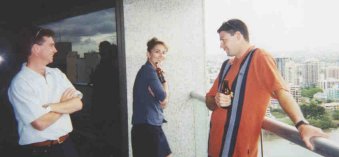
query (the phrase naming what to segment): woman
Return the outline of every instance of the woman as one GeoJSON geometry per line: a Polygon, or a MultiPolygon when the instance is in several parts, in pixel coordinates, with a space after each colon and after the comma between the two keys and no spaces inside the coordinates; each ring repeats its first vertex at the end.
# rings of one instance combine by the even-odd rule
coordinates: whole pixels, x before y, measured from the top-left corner
{"type": "Polygon", "coordinates": [[[170,156],[171,152],[170,148],[161,126],[164,121],[163,110],[166,106],[168,101],[168,86],[166,80],[159,74],[164,74],[159,66],[165,58],[168,49],[165,43],[155,38],[153,38],[147,42],[147,61],[139,70],[136,77],[133,89],[133,106],[132,125],[133,123],[132,132],[132,141],[133,157],[166,157],[170,156]]]}

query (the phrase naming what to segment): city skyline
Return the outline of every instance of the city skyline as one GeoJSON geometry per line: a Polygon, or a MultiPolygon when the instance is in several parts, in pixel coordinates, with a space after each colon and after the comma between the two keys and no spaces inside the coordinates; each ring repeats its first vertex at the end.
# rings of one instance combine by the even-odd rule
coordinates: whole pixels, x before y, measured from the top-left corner
{"type": "MultiPolygon", "coordinates": [[[[301,92],[303,89],[314,88],[323,90],[314,94],[314,98],[323,102],[339,102],[339,64],[316,60],[310,60],[303,63],[297,63],[293,58],[289,58],[274,58],[277,64],[277,68],[287,85],[288,83],[289,90],[292,95],[298,104],[304,104],[306,99],[302,96],[301,92]]],[[[211,59],[207,60],[206,73],[207,80],[205,85],[209,88],[214,84],[215,79],[219,73],[221,63],[224,62],[220,58],[216,59],[211,59]]],[[[339,105],[323,104],[328,109],[338,108],[339,105]]],[[[273,102],[272,102],[272,104],[278,104],[273,102]]]]}
{"type": "Polygon", "coordinates": [[[56,42],[71,42],[73,51],[77,51],[82,57],[83,53],[95,51],[98,52],[98,46],[100,42],[105,40],[110,42],[116,44],[116,34],[115,13],[114,8],[109,8],[111,9],[107,9],[91,13],[74,17],[69,18],[57,21],[43,26],[54,30],[56,33],[56,42]]]}

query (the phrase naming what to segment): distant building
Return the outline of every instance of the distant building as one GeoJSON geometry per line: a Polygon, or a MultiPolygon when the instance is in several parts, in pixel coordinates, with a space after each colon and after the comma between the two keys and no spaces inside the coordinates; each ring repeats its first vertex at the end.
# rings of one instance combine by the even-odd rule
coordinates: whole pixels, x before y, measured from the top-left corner
{"type": "Polygon", "coordinates": [[[77,81],[77,61],[79,58],[79,54],[75,51],[71,51],[73,52],[68,53],[67,58],[67,67],[66,69],[67,73],[66,73],[68,78],[72,83],[76,83],[77,81]]]}
{"type": "Polygon", "coordinates": [[[299,85],[298,76],[298,64],[297,64],[292,60],[288,60],[290,61],[286,62],[285,69],[285,78],[286,82],[288,82],[290,84],[295,85],[299,85]]]}
{"type": "Polygon", "coordinates": [[[276,99],[271,98],[270,103],[270,105],[269,106],[273,109],[277,109],[281,108],[278,100],[276,99]]]}
{"type": "Polygon", "coordinates": [[[303,85],[304,87],[308,87],[317,86],[318,84],[320,68],[319,67],[319,61],[314,59],[305,62],[302,74],[303,74],[303,85]]]}
{"type": "Polygon", "coordinates": [[[336,85],[330,88],[325,89],[323,93],[317,93],[314,95],[314,99],[315,98],[319,100],[328,100],[339,101],[339,85],[336,85]]]}
{"type": "Polygon", "coordinates": [[[293,84],[296,85],[301,86],[303,81],[302,70],[303,72],[303,64],[297,63],[295,63],[297,75],[296,76],[296,82],[293,84]]]}
{"type": "Polygon", "coordinates": [[[324,101],[328,100],[327,94],[323,92],[319,92],[315,94],[314,94],[313,98],[319,100],[324,101]]]}
{"type": "Polygon", "coordinates": [[[337,66],[328,66],[330,67],[326,67],[325,72],[326,70],[325,75],[325,79],[331,78],[338,79],[339,81],[339,67],[337,66]]]}
{"type": "Polygon", "coordinates": [[[87,53],[84,53],[84,58],[78,58],[77,61],[77,83],[90,83],[91,79],[91,75],[94,71],[96,67],[100,61],[99,53],[95,52],[91,52],[87,53]]]}
{"type": "Polygon", "coordinates": [[[337,102],[333,103],[329,103],[321,104],[321,106],[325,108],[327,110],[339,110],[339,103],[337,102]]]}
{"type": "Polygon", "coordinates": [[[88,72],[86,68],[86,63],[84,58],[79,58],[78,60],[77,58],[76,66],[77,66],[76,70],[77,68],[76,74],[77,72],[77,78],[76,83],[85,83],[89,82],[90,78],[89,80],[88,72]]]}
{"type": "Polygon", "coordinates": [[[328,99],[333,100],[339,100],[339,85],[337,85],[331,88],[326,89],[325,92],[327,95],[328,99]]]}
{"type": "Polygon", "coordinates": [[[300,85],[301,83],[300,75],[301,77],[300,68],[300,64],[295,63],[292,59],[293,58],[288,58],[284,57],[286,58],[275,58],[277,66],[278,69],[284,80],[289,84],[296,85],[300,85]]]}
{"type": "Polygon", "coordinates": [[[319,83],[319,87],[324,90],[329,89],[327,88],[332,88],[338,85],[339,85],[339,79],[331,78],[329,78],[325,80],[320,80],[319,83]]]}
{"type": "Polygon", "coordinates": [[[300,104],[302,102],[301,99],[301,91],[300,86],[296,85],[290,85],[290,92],[298,104],[300,104]]]}
{"type": "Polygon", "coordinates": [[[91,79],[91,75],[100,61],[100,58],[99,53],[95,52],[85,53],[83,58],[80,58],[80,56],[77,52],[73,51],[68,53],[66,61],[67,61],[67,65],[66,72],[67,76],[72,83],[81,84],[86,84],[90,83],[91,79]]]}
{"type": "Polygon", "coordinates": [[[292,60],[293,59],[289,58],[283,57],[285,58],[275,58],[276,64],[278,69],[282,76],[284,80],[286,80],[287,83],[288,81],[287,82],[288,78],[288,74],[286,64],[292,60]]]}

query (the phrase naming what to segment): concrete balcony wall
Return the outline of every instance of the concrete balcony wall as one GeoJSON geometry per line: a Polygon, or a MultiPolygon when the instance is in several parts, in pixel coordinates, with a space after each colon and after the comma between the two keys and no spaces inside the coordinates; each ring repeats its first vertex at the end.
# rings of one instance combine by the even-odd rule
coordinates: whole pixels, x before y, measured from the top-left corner
{"type": "MultiPolygon", "coordinates": [[[[130,138],[132,107],[132,92],[134,80],[138,70],[146,61],[147,41],[153,37],[155,37],[166,42],[170,48],[164,66],[164,70],[169,84],[170,94],[169,106],[164,111],[167,123],[163,125],[164,131],[167,137],[174,156],[179,157],[196,157],[195,132],[196,124],[193,104],[189,103],[190,95],[191,90],[201,93],[205,91],[205,62],[204,29],[204,11],[203,0],[123,0],[124,13],[126,60],[127,89],[128,97],[128,110],[129,138],[130,138]]],[[[130,157],[132,150],[130,146],[130,157]]]]}

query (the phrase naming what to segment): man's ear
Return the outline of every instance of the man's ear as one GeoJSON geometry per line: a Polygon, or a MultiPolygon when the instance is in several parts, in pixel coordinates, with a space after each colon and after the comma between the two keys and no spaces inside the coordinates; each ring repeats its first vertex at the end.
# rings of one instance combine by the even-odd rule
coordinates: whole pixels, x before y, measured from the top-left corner
{"type": "Polygon", "coordinates": [[[37,44],[33,44],[32,48],[31,49],[31,54],[33,55],[37,55],[38,51],[39,53],[40,48],[37,44]]]}
{"type": "Polygon", "coordinates": [[[239,31],[236,31],[235,34],[237,39],[239,40],[244,37],[243,36],[239,31]]]}

